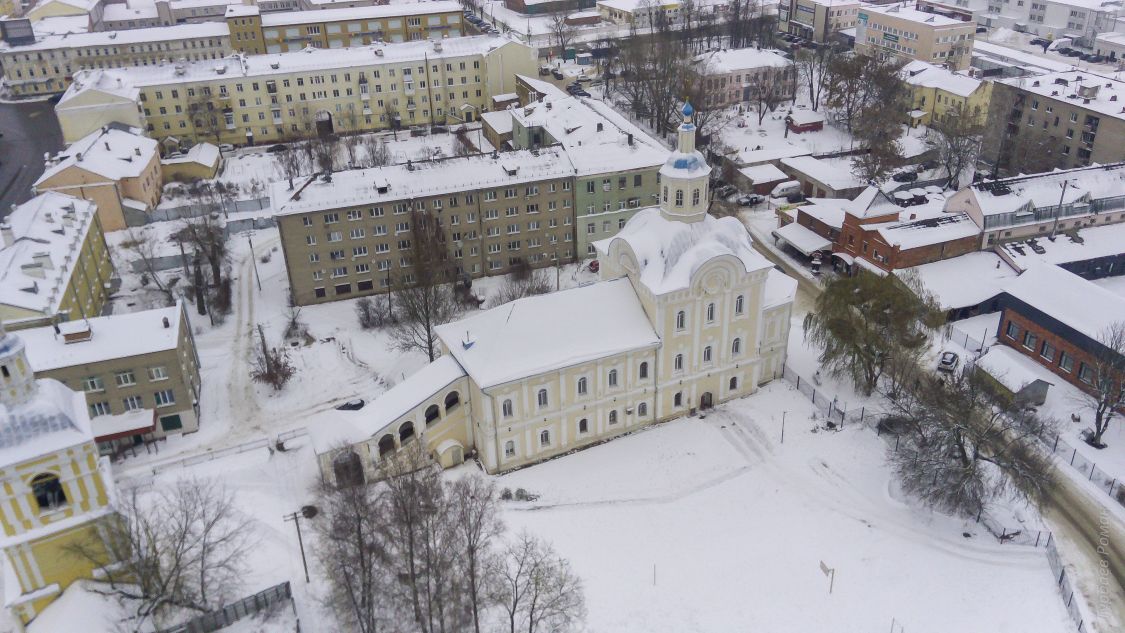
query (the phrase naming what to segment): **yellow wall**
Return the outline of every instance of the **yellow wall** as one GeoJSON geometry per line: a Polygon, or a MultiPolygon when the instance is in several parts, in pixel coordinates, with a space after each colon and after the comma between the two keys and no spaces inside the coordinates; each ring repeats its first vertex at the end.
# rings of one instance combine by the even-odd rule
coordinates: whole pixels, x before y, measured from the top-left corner
{"type": "Polygon", "coordinates": [[[928,125],[936,119],[940,120],[952,113],[968,112],[972,115],[977,123],[983,125],[987,118],[993,82],[983,81],[977,89],[966,98],[937,87],[919,86],[911,86],[912,109],[922,111],[926,114],[916,121],[924,125],[928,125]]]}

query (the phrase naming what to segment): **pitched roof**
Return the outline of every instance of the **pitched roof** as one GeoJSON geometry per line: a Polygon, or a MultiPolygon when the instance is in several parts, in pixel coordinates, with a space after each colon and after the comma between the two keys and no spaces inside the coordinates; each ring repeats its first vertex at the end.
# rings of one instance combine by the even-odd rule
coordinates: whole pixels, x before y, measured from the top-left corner
{"type": "Polygon", "coordinates": [[[1054,265],[1040,265],[1028,269],[1005,287],[1007,294],[1044,313],[1091,339],[1097,341],[1102,333],[1111,326],[1125,320],[1125,298],[1054,265]]]}
{"type": "Polygon", "coordinates": [[[98,129],[72,144],[49,160],[44,172],[36,182],[36,186],[69,168],[76,167],[111,180],[139,177],[157,154],[157,141],[133,132],[115,124],[98,129]]]}

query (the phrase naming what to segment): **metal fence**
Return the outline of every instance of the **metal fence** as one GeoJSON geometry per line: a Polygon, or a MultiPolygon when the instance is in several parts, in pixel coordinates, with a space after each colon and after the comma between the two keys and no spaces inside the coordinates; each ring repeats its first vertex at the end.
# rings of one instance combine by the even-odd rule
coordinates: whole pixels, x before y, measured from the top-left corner
{"type": "Polygon", "coordinates": [[[198,217],[212,213],[226,214],[239,212],[258,211],[268,208],[271,202],[269,197],[262,197],[240,200],[229,200],[225,199],[217,203],[204,202],[187,204],[175,207],[159,207],[148,213],[141,211],[126,210],[125,216],[127,226],[142,226],[153,222],[175,220],[198,217]]]}
{"type": "Polygon", "coordinates": [[[985,345],[982,341],[975,338],[956,328],[952,323],[943,329],[943,334],[945,339],[959,345],[970,352],[974,352],[983,353],[985,345]]]}
{"type": "Polygon", "coordinates": [[[286,581],[251,596],[225,606],[220,609],[197,617],[182,624],[160,630],[156,633],[211,633],[228,626],[243,618],[254,615],[275,605],[292,599],[290,583],[286,581]]]}
{"type": "Polygon", "coordinates": [[[1053,541],[1047,545],[1047,557],[1054,576],[1056,585],[1060,593],[1069,616],[1076,626],[1076,632],[1083,633],[1087,631],[1084,625],[1084,619],[1078,605],[1080,597],[1074,589],[1064,567],[1057,549],[1053,541]]]}
{"type": "Polygon", "coordinates": [[[1077,451],[1078,450],[1058,434],[1052,436],[1041,438],[1046,448],[1062,462],[1078,471],[1089,481],[1093,483],[1120,505],[1125,506],[1125,488],[1119,480],[1097,467],[1096,463],[1089,460],[1077,451]]]}
{"type": "Polygon", "coordinates": [[[849,410],[847,408],[847,403],[843,401],[835,394],[830,393],[820,385],[818,379],[808,379],[798,374],[788,365],[784,365],[782,375],[813,403],[816,408],[823,414],[827,421],[837,424],[842,428],[849,422],[856,423],[863,423],[870,417],[867,413],[865,407],[849,410]]]}

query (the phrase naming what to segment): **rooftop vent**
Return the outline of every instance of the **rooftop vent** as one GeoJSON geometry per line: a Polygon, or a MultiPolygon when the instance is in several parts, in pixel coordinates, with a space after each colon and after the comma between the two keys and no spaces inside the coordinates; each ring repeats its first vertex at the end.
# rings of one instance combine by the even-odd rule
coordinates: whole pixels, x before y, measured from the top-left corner
{"type": "Polygon", "coordinates": [[[270,65],[271,69],[276,70],[278,70],[280,66],[279,62],[271,62],[270,65]]]}
{"type": "Polygon", "coordinates": [[[167,317],[163,317],[162,320],[162,324],[164,329],[169,329],[170,327],[170,321],[167,317]]]}
{"type": "Polygon", "coordinates": [[[225,66],[220,66],[215,69],[215,72],[220,75],[222,75],[226,73],[226,66],[224,65],[225,66]]]}
{"type": "Polygon", "coordinates": [[[469,331],[466,331],[466,335],[462,342],[463,349],[468,350],[474,345],[475,341],[472,339],[469,331]]]}
{"type": "Polygon", "coordinates": [[[384,50],[380,48],[375,48],[374,52],[376,56],[380,57],[384,56],[384,50]]]}

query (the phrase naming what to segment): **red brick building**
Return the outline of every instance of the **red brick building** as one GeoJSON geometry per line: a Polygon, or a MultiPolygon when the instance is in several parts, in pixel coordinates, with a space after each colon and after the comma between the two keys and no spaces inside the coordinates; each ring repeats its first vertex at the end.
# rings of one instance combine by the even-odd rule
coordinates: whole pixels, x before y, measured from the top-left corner
{"type": "Polygon", "coordinates": [[[1080,389],[1087,390],[1095,379],[1093,361],[1096,355],[1104,353],[1105,349],[1098,337],[1115,322],[1125,320],[1125,299],[1059,267],[1046,264],[1029,269],[1008,285],[1000,296],[1001,316],[997,341],[1023,354],[1080,389]]]}
{"type": "Polygon", "coordinates": [[[887,272],[950,258],[979,250],[980,229],[965,213],[944,213],[941,200],[918,206],[902,207],[878,189],[870,187],[853,201],[843,203],[844,217],[832,255],[850,267],[854,265],[870,270],[887,272]]]}

